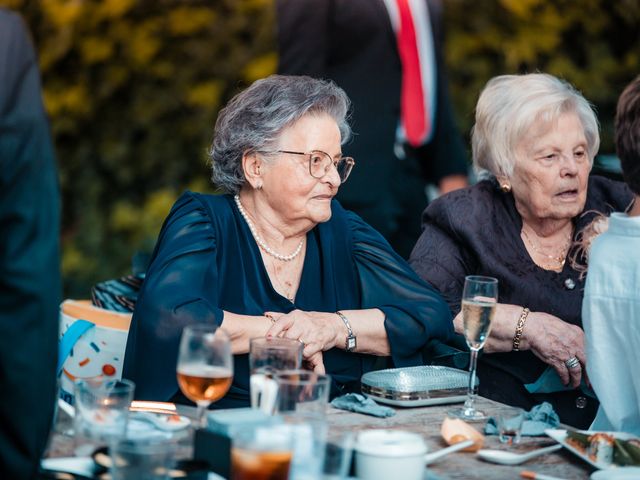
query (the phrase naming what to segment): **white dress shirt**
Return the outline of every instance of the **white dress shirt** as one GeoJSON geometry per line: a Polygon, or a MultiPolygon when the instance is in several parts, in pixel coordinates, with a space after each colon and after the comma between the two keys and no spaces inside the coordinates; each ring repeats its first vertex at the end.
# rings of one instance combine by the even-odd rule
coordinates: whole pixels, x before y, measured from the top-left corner
{"type": "Polygon", "coordinates": [[[594,240],[589,257],[589,265],[582,311],[583,324],[586,336],[587,372],[593,387],[601,403],[600,408],[591,428],[597,430],[626,431],[640,436],[640,217],[617,213],[612,213],[608,230],[594,240]]]}

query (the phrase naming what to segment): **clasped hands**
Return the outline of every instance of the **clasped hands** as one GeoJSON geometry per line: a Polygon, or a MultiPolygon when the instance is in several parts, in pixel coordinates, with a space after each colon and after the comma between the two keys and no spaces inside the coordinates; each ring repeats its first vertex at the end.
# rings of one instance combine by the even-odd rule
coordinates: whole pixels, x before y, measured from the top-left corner
{"type": "Polygon", "coordinates": [[[303,352],[303,360],[306,367],[318,373],[325,373],[323,358],[323,352],[337,346],[341,331],[344,327],[337,314],[328,312],[310,312],[299,310],[295,310],[285,314],[278,312],[265,312],[265,316],[272,319],[272,324],[266,334],[267,337],[279,337],[292,339],[300,341],[304,345],[303,352]]]}

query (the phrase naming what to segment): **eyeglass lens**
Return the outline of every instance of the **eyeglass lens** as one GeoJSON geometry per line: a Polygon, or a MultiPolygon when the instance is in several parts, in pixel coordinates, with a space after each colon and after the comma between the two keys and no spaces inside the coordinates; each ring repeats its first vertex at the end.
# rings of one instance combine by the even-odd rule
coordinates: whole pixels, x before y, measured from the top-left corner
{"type": "MultiPolygon", "coordinates": [[[[324,152],[318,151],[310,152],[309,164],[310,174],[316,178],[322,178],[329,170],[334,162],[330,156],[324,152]]],[[[353,160],[348,157],[342,157],[335,164],[337,171],[342,182],[346,181],[353,167],[353,160]]]]}

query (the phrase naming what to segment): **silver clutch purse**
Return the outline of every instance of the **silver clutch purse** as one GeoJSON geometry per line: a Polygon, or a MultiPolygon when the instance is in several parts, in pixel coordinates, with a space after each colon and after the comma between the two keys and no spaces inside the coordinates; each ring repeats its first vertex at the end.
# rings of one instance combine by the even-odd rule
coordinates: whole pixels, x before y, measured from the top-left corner
{"type": "Polygon", "coordinates": [[[378,402],[403,407],[432,405],[461,402],[466,399],[469,377],[469,372],[448,367],[440,366],[418,366],[412,367],[389,369],[369,372],[363,375],[361,379],[362,393],[378,402]]]}

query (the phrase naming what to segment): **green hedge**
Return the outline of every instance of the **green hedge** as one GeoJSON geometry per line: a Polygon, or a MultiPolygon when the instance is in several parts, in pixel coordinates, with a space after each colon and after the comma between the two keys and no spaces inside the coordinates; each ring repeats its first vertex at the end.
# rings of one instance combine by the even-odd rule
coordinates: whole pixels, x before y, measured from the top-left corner
{"type": "Polygon", "coordinates": [[[269,0],[190,1],[186,0],[105,0],[101,1],[63,0],[1,1],[24,14],[36,41],[43,78],[45,104],[51,118],[59,165],[63,199],[63,272],[65,279],[65,295],[86,297],[93,282],[130,272],[130,258],[135,251],[151,251],[161,223],[175,199],[184,189],[210,190],[206,152],[211,140],[217,109],[234,93],[250,82],[275,71],[273,11],[269,0]]]}
{"type": "MultiPolygon", "coordinates": [[[[252,81],[275,71],[276,64],[272,0],[0,0],[0,4],[22,12],[34,35],[42,69],[45,104],[50,115],[60,169],[63,198],[63,268],[66,296],[86,297],[93,282],[128,273],[133,253],[151,250],[161,223],[175,199],[183,189],[211,190],[206,155],[218,109],[234,93],[252,81]]],[[[495,74],[541,70],[558,75],[575,84],[597,106],[603,127],[603,152],[612,152],[611,125],[616,99],[625,84],[640,72],[640,7],[637,1],[580,0],[446,0],[447,59],[451,89],[461,130],[468,133],[473,120],[473,108],[482,86],[495,74]]]]}

